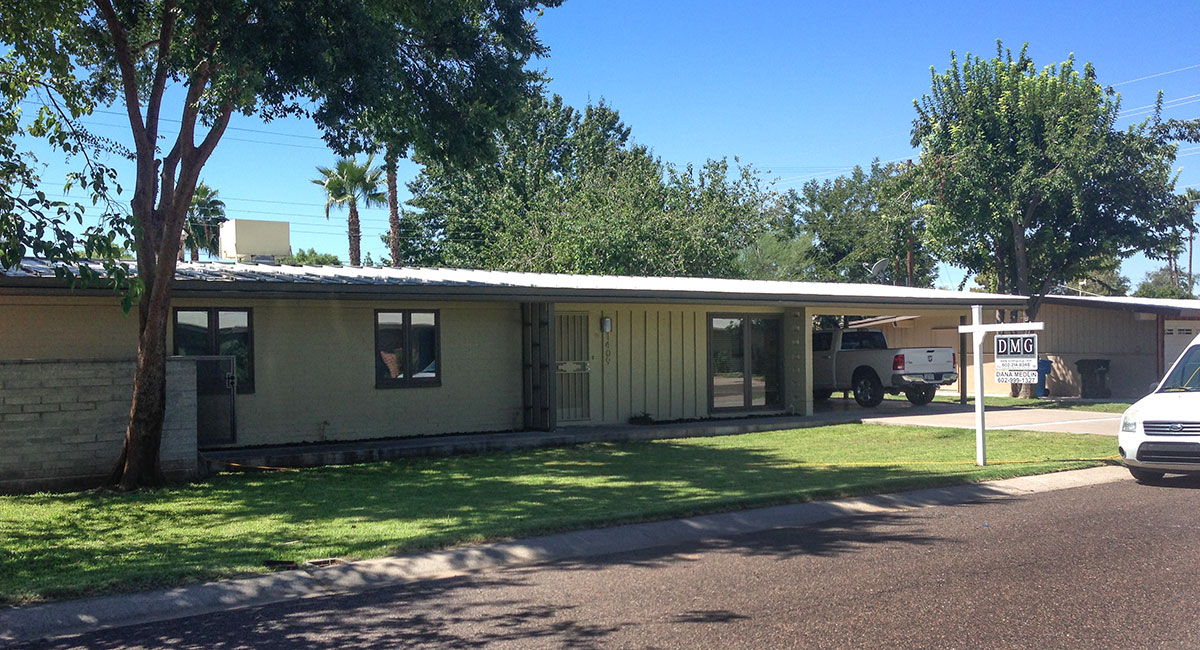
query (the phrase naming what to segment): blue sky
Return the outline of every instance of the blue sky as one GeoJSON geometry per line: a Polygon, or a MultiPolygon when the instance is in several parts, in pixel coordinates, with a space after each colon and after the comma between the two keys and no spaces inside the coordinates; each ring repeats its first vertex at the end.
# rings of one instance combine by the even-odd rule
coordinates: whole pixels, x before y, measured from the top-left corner
{"type": "MultiPolygon", "coordinates": [[[[1123,93],[1124,125],[1142,118],[1159,90],[1165,91],[1167,118],[1200,118],[1200,39],[1195,38],[1200,3],[1129,2],[867,2],[849,3],[568,0],[560,7],[547,10],[538,22],[539,33],[551,50],[549,57],[532,63],[553,77],[548,88],[578,107],[603,98],[618,110],[636,138],[666,160],[680,164],[733,155],[763,171],[782,188],[798,187],[811,178],[830,178],[877,157],[886,161],[917,157],[909,142],[914,100],[929,89],[929,67],[947,68],[951,50],[993,56],[997,37],[1016,50],[1024,41],[1038,66],[1064,60],[1070,53],[1095,65],[1100,81],[1123,93]]],[[[311,183],[316,167],[334,162],[311,125],[292,120],[264,124],[251,118],[237,118],[202,176],[221,193],[231,217],[292,221],[292,248],[311,247],[346,258],[345,213],[337,211],[325,220],[321,189],[311,183]]],[[[377,237],[387,229],[385,210],[364,211],[364,248],[377,260],[386,250],[377,237]]],[[[1200,186],[1200,147],[1184,144],[1180,151],[1178,187],[1200,186]]],[[[121,116],[101,113],[89,121],[99,134],[122,138],[121,116]]],[[[1135,257],[1123,269],[1135,283],[1158,264],[1135,257]]],[[[963,274],[944,268],[939,285],[955,286],[963,274]]],[[[66,166],[52,162],[45,176],[53,180],[66,166]]],[[[415,166],[405,164],[401,175],[415,174],[415,166]]]]}

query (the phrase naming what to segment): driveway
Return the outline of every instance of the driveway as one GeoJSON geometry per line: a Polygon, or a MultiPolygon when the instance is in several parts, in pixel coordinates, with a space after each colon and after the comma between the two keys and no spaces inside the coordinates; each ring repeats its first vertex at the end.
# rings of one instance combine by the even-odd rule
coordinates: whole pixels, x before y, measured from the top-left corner
{"type": "MultiPolygon", "coordinates": [[[[986,410],[986,430],[1018,429],[1022,430],[1105,435],[1114,436],[1118,434],[1121,416],[1117,414],[1063,409],[1050,409],[991,407],[986,410]]],[[[974,407],[969,405],[934,403],[921,407],[914,407],[905,400],[885,400],[877,409],[862,409],[851,400],[831,400],[817,412],[858,412],[864,424],[876,424],[974,429],[975,425],[974,407]]]]}

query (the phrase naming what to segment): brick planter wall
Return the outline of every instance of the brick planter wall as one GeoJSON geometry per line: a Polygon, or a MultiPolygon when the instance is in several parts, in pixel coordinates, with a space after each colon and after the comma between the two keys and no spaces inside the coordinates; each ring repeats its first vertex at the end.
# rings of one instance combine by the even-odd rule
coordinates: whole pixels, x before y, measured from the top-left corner
{"type": "MultiPolygon", "coordinates": [[[[0,361],[0,492],[26,492],[36,490],[89,487],[98,485],[110,474],[119,455],[128,421],[135,365],[135,361],[49,360],[0,361]]],[[[164,472],[173,480],[196,476],[198,464],[196,446],[196,373],[194,360],[171,358],[167,364],[167,410],[160,456],[164,472]]]]}

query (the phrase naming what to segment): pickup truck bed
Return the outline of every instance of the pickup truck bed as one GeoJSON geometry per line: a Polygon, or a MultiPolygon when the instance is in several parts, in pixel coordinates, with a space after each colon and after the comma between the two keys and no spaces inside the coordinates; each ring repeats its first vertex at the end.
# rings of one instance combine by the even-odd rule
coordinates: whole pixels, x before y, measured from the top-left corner
{"type": "Polygon", "coordinates": [[[853,391],[856,401],[863,407],[875,407],[881,402],[885,393],[898,394],[903,392],[913,405],[923,405],[932,401],[938,386],[953,383],[958,379],[955,354],[951,348],[888,348],[882,330],[863,329],[859,330],[822,330],[813,333],[814,365],[814,398],[819,401],[827,399],[836,391],[853,391]]]}

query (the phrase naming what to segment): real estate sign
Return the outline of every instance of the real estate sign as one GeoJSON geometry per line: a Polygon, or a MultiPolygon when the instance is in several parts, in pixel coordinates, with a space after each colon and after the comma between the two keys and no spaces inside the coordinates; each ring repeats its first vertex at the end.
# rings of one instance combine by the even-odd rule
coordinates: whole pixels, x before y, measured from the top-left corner
{"type": "Polygon", "coordinates": [[[1037,333],[1032,333],[995,335],[995,378],[998,383],[1034,383],[1038,381],[1037,370],[1038,356],[1037,333]]]}

